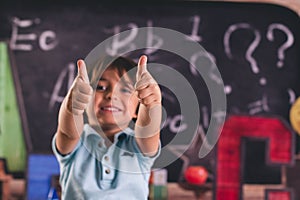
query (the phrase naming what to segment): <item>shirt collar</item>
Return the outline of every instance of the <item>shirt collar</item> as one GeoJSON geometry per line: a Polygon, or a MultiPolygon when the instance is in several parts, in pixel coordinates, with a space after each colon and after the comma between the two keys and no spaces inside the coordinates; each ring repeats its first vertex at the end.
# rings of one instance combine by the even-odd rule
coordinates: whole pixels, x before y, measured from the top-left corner
{"type": "Polygon", "coordinates": [[[133,135],[133,130],[129,128],[127,128],[120,132],[115,134],[114,137],[114,143],[110,145],[107,146],[105,143],[105,136],[102,132],[102,135],[97,132],[94,128],[87,124],[85,124],[83,133],[81,139],[87,151],[91,153],[96,158],[100,161],[104,153],[108,151],[110,146],[114,145],[118,146],[118,143],[121,142],[131,135],[133,135]]]}
{"type": "Polygon", "coordinates": [[[121,132],[115,134],[114,136],[114,140],[115,142],[119,140],[124,139],[131,135],[133,135],[133,130],[131,128],[127,128],[122,131],[119,131],[121,132]]]}
{"type": "MultiPolygon", "coordinates": [[[[100,135],[94,128],[87,124],[85,124],[85,128],[84,128],[86,136],[87,137],[95,137],[95,142],[104,141],[104,138],[102,137],[105,137],[104,133],[101,133],[104,135],[100,135]]],[[[123,130],[119,132],[114,135],[114,143],[115,143],[119,140],[127,138],[128,136],[132,136],[134,135],[134,131],[130,128],[128,127],[123,130]]]]}

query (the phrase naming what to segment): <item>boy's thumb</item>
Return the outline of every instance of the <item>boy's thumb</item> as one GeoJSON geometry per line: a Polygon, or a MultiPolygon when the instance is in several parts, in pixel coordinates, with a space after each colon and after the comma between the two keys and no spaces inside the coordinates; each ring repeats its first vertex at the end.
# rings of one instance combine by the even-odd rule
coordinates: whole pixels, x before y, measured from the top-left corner
{"type": "Polygon", "coordinates": [[[78,68],[78,76],[81,77],[84,82],[89,84],[89,79],[85,63],[83,60],[78,60],[77,64],[78,68]]]}
{"type": "Polygon", "coordinates": [[[141,79],[142,74],[146,73],[147,71],[147,56],[144,55],[140,57],[138,64],[136,77],[137,81],[141,79]]]}

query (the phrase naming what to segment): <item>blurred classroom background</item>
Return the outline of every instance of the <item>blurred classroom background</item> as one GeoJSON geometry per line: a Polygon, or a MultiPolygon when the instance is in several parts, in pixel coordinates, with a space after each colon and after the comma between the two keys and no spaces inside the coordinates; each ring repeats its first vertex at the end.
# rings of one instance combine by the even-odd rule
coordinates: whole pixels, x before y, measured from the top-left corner
{"type": "MultiPolygon", "coordinates": [[[[171,52],[156,50],[167,39],[150,31],[145,36],[133,31],[125,38],[116,38],[116,42],[105,49],[112,54],[121,53],[133,49],[128,55],[135,58],[142,53],[147,53],[150,61],[171,66],[189,80],[198,100],[200,119],[196,126],[190,122],[194,115],[186,116],[181,113],[179,101],[173,91],[163,87],[163,99],[167,113],[167,118],[162,131],[162,141],[165,151],[153,168],[161,168],[153,171],[150,186],[150,199],[214,199],[218,200],[253,199],[300,199],[299,155],[300,143],[298,134],[292,129],[289,119],[290,108],[300,94],[300,37],[300,0],[181,1],[167,2],[148,1],[144,4],[134,2],[100,3],[95,1],[87,2],[82,1],[46,2],[14,0],[1,3],[0,14],[0,200],[35,200],[58,199],[60,191],[58,182],[59,174],[58,164],[51,150],[51,141],[56,128],[56,119],[59,106],[75,75],[76,59],[85,57],[100,42],[122,31],[142,27],[163,27],[183,33],[203,46],[208,53],[204,55],[197,52],[191,56],[189,61],[177,57],[171,52]],[[201,59],[213,68],[208,69],[211,80],[217,82],[214,65],[215,62],[224,82],[227,108],[226,112],[212,112],[210,92],[205,80],[191,67],[190,62],[196,65],[201,59]],[[206,144],[203,139],[210,126],[210,121],[226,119],[222,132],[216,134],[219,138],[218,143],[211,145],[212,151],[203,158],[199,159],[200,148],[206,144]],[[204,184],[194,184],[187,181],[186,174],[190,166],[203,167],[207,170],[204,184]],[[135,51],[130,42],[135,46],[133,38],[144,37],[146,43],[155,49],[142,49],[135,51]],[[194,140],[173,144],[174,137],[187,134],[194,140]],[[169,165],[159,166],[167,161],[169,165]]],[[[200,175],[195,175],[194,180],[201,179],[200,175]]],[[[153,74],[163,73],[158,69],[153,74]]],[[[175,88],[182,92],[186,88],[175,88]]],[[[216,133],[219,127],[212,127],[216,133]]]]}

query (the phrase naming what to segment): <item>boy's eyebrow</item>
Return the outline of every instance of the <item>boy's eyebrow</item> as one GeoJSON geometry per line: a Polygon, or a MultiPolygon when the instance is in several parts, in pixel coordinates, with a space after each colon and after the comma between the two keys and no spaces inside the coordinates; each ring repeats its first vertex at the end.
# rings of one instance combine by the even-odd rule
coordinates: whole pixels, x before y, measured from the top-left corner
{"type": "Polygon", "coordinates": [[[109,82],[108,79],[104,78],[100,77],[102,78],[99,78],[98,83],[101,81],[102,82],[109,82]]]}
{"type": "MultiPolygon", "coordinates": [[[[131,88],[134,88],[133,84],[129,81],[128,81],[121,79],[120,82],[124,85],[131,88]]],[[[99,80],[100,81],[109,81],[106,79],[101,77],[99,80]]]]}
{"type": "Polygon", "coordinates": [[[133,85],[130,81],[122,80],[120,81],[126,86],[132,88],[134,88],[133,85]]]}

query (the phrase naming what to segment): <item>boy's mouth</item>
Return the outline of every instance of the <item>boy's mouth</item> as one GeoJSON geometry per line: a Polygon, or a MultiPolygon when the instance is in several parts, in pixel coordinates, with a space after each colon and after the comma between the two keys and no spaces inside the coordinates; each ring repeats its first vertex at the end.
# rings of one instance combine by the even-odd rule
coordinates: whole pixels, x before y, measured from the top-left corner
{"type": "Polygon", "coordinates": [[[113,112],[118,112],[122,110],[117,107],[111,106],[104,106],[100,108],[102,109],[100,110],[104,111],[113,112]]]}

